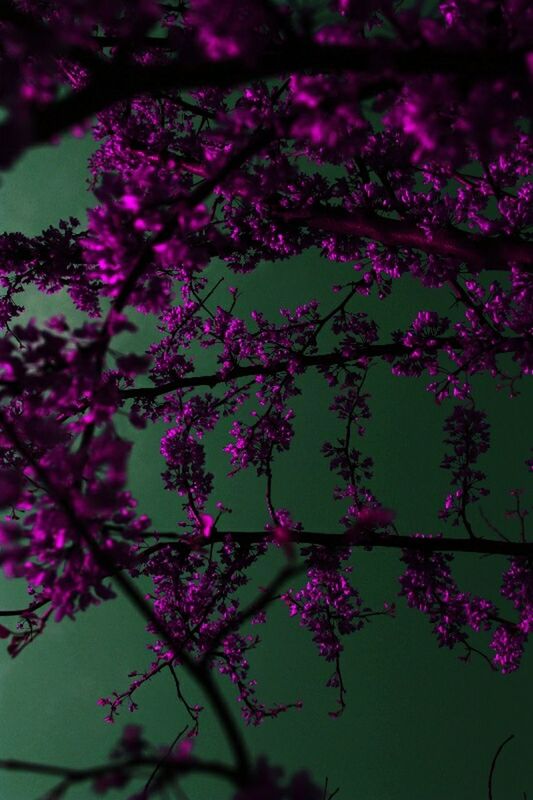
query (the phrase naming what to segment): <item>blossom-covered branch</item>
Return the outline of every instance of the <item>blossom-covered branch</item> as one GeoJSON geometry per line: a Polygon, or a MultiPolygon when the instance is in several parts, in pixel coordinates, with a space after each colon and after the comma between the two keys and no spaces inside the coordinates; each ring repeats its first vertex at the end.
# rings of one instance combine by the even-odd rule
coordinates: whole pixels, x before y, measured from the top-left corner
{"type": "Polygon", "coordinates": [[[279,211],[279,218],[288,222],[294,221],[305,225],[314,230],[343,234],[372,240],[388,246],[410,247],[429,253],[444,256],[452,256],[465,263],[474,272],[486,270],[509,270],[512,264],[519,264],[529,271],[533,270],[533,242],[525,238],[500,236],[488,237],[465,232],[451,225],[446,226],[432,231],[431,236],[420,226],[406,221],[381,216],[362,210],[340,211],[335,208],[318,207],[314,209],[295,211],[279,211]]]}
{"type": "MultiPolygon", "coordinates": [[[[368,43],[358,46],[331,45],[295,36],[286,46],[265,53],[254,63],[240,58],[201,61],[196,54],[196,64],[173,59],[167,64],[136,64],[108,63],[91,58],[91,51],[70,50],[69,57],[83,65],[89,62],[93,75],[83,87],[37,110],[31,110],[23,146],[27,147],[45,143],[114,103],[146,93],[156,95],[165,90],[187,90],[214,87],[221,89],[240,86],[251,81],[297,73],[347,72],[356,73],[363,86],[364,97],[390,89],[401,89],[401,75],[439,74],[456,76],[466,83],[482,79],[509,79],[529,91],[531,82],[527,49],[495,56],[493,51],[482,48],[475,50],[465,47],[430,47],[425,43],[418,47],[405,48],[393,43],[368,43]]],[[[0,161],[5,169],[22,151],[15,144],[19,121],[13,119],[0,125],[0,139],[7,144],[0,161]]],[[[21,20],[14,14],[6,14],[5,19],[17,28],[21,20]]]]}
{"type": "MultiPolygon", "coordinates": [[[[412,353],[412,348],[402,343],[379,344],[359,347],[349,356],[340,352],[307,355],[295,353],[291,361],[274,362],[265,366],[261,364],[253,364],[236,367],[224,374],[218,373],[197,376],[193,375],[185,376],[158,386],[127,389],[120,390],[120,396],[125,399],[136,398],[154,398],[178,390],[206,386],[210,388],[235,380],[252,376],[275,375],[292,370],[297,373],[312,367],[329,367],[342,366],[365,359],[380,358],[391,359],[395,357],[412,353]]],[[[503,337],[492,345],[490,349],[497,353],[512,353],[524,346],[525,340],[520,337],[503,337]]],[[[443,337],[432,340],[431,349],[447,346],[452,348],[460,344],[460,340],[453,337],[443,337]]]]}
{"type": "MultiPolygon", "coordinates": [[[[297,546],[318,545],[327,549],[333,549],[347,546],[370,550],[376,548],[415,550],[427,553],[441,552],[533,557],[533,542],[519,542],[481,538],[470,539],[435,536],[418,537],[393,533],[360,532],[353,534],[349,531],[342,533],[316,532],[295,530],[290,532],[291,540],[297,546]]],[[[205,542],[188,543],[180,534],[160,531],[143,534],[147,538],[153,538],[165,540],[150,546],[143,553],[143,557],[152,552],[166,547],[186,549],[201,546],[208,547],[215,543],[222,543],[229,535],[233,541],[244,546],[261,543],[272,536],[266,531],[221,531],[215,530],[205,542]]]]}
{"type": "MultiPolygon", "coordinates": [[[[145,796],[186,773],[203,769],[233,782],[239,800],[252,800],[259,785],[271,800],[320,800],[323,795],[306,775],[286,780],[263,760],[255,763],[217,682],[229,680],[245,724],[257,725],[303,705],[297,696],[264,703],[251,666],[273,604],[282,602],[332,669],[327,684],[337,695],[333,718],[345,712],[351,680],[342,658],[347,637],[362,637],[370,622],[396,616],[396,596],[366,606],[357,577],[360,553],[399,552],[398,598],[428,619],[438,645],[481,657],[503,675],[518,670],[533,627],[533,555],[527,503],[520,488],[511,489],[512,508],[487,517],[481,507],[490,487],[491,417],[484,408],[490,386],[507,391],[509,407],[533,373],[533,147],[530,122],[533,13],[527,3],[455,0],[431,7],[381,0],[286,4],[263,0],[198,0],[164,3],[153,0],[11,0],[0,7],[0,102],[2,109],[0,164],[10,165],[29,148],[72,130],[97,142],[88,164],[92,197],[85,224],[74,218],[56,221],[38,236],[10,232],[0,235],[0,509],[0,565],[5,575],[27,583],[28,606],[0,611],[1,618],[20,617],[17,626],[0,625],[10,655],[16,657],[57,623],[114,598],[117,585],[148,624],[150,657],[130,673],[127,685],[99,698],[108,722],[140,706],[145,686],[170,675],[187,725],[165,752],[150,749],[137,728],[124,735],[113,770],[34,769],[59,776],[55,798],[81,780],[92,780],[94,792],[125,785],[137,768],[150,770],[145,796]],[[380,425],[373,394],[382,390],[395,402],[395,386],[406,377],[443,411],[443,450],[434,459],[449,479],[431,524],[401,535],[387,507],[399,501],[389,490],[402,466],[372,454],[366,431],[380,425]],[[334,475],[333,498],[339,509],[320,531],[306,531],[301,497],[281,507],[278,463],[303,433],[296,421],[307,398],[313,417],[323,412],[327,426],[307,425],[308,442],[334,475]],[[162,486],[175,500],[170,530],[156,530],[157,498],[134,496],[127,477],[144,428],[158,433],[162,486]],[[180,670],[186,670],[217,717],[234,759],[230,767],[189,757],[205,709],[181,690],[180,670]],[[467,554],[505,556],[500,586],[481,598],[455,580],[453,562],[467,554]],[[248,469],[257,478],[256,519],[237,531],[230,525],[229,480],[248,469]],[[28,290],[61,297],[60,313],[30,318],[24,314],[28,290]],[[305,255],[300,291],[284,297],[289,260],[305,255]],[[327,262],[331,286],[313,285],[310,252],[327,262]],[[395,303],[401,288],[421,291],[425,306],[395,303]],[[271,570],[273,549],[284,561],[278,572],[257,581],[258,570],[271,570]],[[330,396],[322,410],[313,391],[330,396]]],[[[520,468],[531,472],[533,460],[517,443],[520,468]]],[[[325,509],[324,493],[318,484],[309,493],[325,509]]],[[[421,436],[418,419],[408,413],[413,436],[421,436]]]]}

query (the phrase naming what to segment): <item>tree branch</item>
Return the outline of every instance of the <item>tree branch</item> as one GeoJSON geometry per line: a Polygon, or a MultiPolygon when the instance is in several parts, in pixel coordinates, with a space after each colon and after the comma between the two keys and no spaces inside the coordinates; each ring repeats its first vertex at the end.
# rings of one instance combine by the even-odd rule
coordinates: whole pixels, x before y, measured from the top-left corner
{"type": "MultiPolygon", "coordinates": [[[[293,530],[290,534],[295,545],[318,545],[328,548],[347,547],[402,549],[429,553],[436,552],[474,553],[489,555],[501,555],[515,557],[533,557],[533,542],[513,542],[480,538],[472,539],[463,539],[448,537],[419,537],[404,535],[360,532],[352,536],[350,532],[340,533],[297,531],[293,530]]],[[[226,536],[231,536],[232,540],[242,545],[249,545],[263,542],[273,535],[265,531],[222,531],[214,530],[208,540],[198,540],[190,541],[171,532],[144,533],[145,537],[163,537],[171,540],[154,544],[139,554],[140,558],[168,546],[187,549],[200,546],[207,547],[214,543],[223,543],[226,536]]]]}
{"type": "Polygon", "coordinates": [[[511,734],[501,743],[496,752],[492,760],[488,780],[488,796],[489,800],[493,800],[494,797],[493,792],[493,778],[497,760],[502,751],[507,744],[514,738],[514,734],[511,734]]]}
{"type": "Polygon", "coordinates": [[[261,593],[249,606],[239,613],[217,632],[216,636],[209,642],[209,648],[203,657],[203,661],[207,664],[213,653],[224,639],[231,631],[236,630],[242,626],[246,621],[255,616],[272,602],[276,593],[289,578],[293,578],[305,569],[305,564],[294,564],[292,563],[285,566],[261,592],[261,593]]]}
{"type": "Polygon", "coordinates": [[[241,782],[245,782],[250,774],[250,765],[247,747],[238,727],[208,669],[201,663],[195,661],[189,653],[176,643],[172,633],[149,605],[135,584],[117,567],[112,558],[101,548],[84,520],[79,518],[69,498],[51,479],[49,475],[32,453],[4,412],[0,410],[0,428],[26,462],[32,466],[41,483],[50,497],[64,513],[69,522],[87,547],[96,562],[117,584],[131,603],[151,626],[153,630],[170,648],[174,657],[179,661],[203,690],[209,699],[221,725],[226,734],[235,759],[236,768],[241,782]]]}
{"type": "Polygon", "coordinates": [[[354,236],[360,238],[367,238],[385,245],[415,248],[431,254],[456,257],[479,270],[509,270],[509,262],[517,262],[531,270],[533,269],[533,243],[518,237],[491,237],[465,232],[452,226],[440,229],[433,228],[430,235],[418,225],[405,221],[388,218],[360,209],[348,212],[340,209],[320,207],[315,210],[274,210],[274,216],[287,222],[295,221],[311,229],[354,236]]]}
{"type": "Polygon", "coordinates": [[[356,46],[326,45],[317,43],[311,38],[301,37],[292,40],[284,46],[262,54],[254,64],[240,58],[192,63],[173,62],[162,65],[141,65],[134,63],[115,62],[98,68],[97,74],[86,87],[40,108],[28,107],[29,123],[27,136],[21,138],[17,124],[10,118],[0,128],[0,141],[9,143],[10,151],[3,145],[0,152],[1,166],[6,169],[28,146],[43,143],[117,102],[139,95],[167,90],[189,90],[203,87],[222,88],[238,86],[257,79],[304,72],[352,72],[361,76],[362,90],[370,94],[401,85],[397,76],[444,74],[460,76],[463,83],[480,78],[512,77],[527,90],[529,83],[525,52],[496,53],[490,49],[426,47],[403,48],[394,42],[373,40],[356,46]]]}
{"type": "MultiPolygon", "coordinates": [[[[32,762],[16,759],[0,759],[0,769],[21,772],[29,772],[38,774],[62,777],[70,783],[76,783],[94,779],[107,773],[123,770],[132,770],[140,767],[153,768],[162,768],[161,758],[137,756],[130,759],[88,768],[73,768],[32,762]]],[[[214,774],[233,782],[237,779],[234,770],[219,762],[188,758],[178,762],[166,762],[163,766],[164,770],[174,772],[178,774],[201,773],[214,774]]]]}
{"type": "MultiPolygon", "coordinates": [[[[241,378],[259,375],[272,375],[289,370],[289,361],[278,361],[265,368],[261,363],[237,367],[222,375],[216,372],[208,375],[194,375],[181,377],[163,384],[150,387],[143,387],[120,390],[119,394],[123,399],[140,398],[152,399],[179,389],[206,386],[210,388],[241,378]]],[[[347,357],[338,351],[311,355],[293,355],[303,369],[313,367],[345,365],[363,358],[396,357],[409,354],[411,350],[401,343],[390,342],[385,344],[363,345],[352,355],[347,357]]],[[[494,345],[498,352],[512,352],[524,343],[524,337],[501,337],[501,341],[494,345]]],[[[454,337],[442,337],[435,340],[439,348],[446,346],[457,346],[458,340],[454,337]]]]}
{"type": "MultiPolygon", "coordinates": [[[[247,144],[231,155],[223,165],[211,176],[200,182],[189,194],[172,200],[176,207],[181,203],[189,209],[193,209],[208,198],[213,190],[217,186],[250,158],[258,153],[271,142],[275,135],[273,128],[259,128],[251,135],[247,144]]],[[[125,306],[138,281],[149,265],[153,257],[153,247],[169,239],[177,226],[175,208],[163,226],[160,232],[147,242],[145,248],[137,262],[129,272],[117,296],[112,302],[112,312],[121,312],[125,306]]],[[[108,316],[104,327],[107,327],[110,316],[108,316]]]]}

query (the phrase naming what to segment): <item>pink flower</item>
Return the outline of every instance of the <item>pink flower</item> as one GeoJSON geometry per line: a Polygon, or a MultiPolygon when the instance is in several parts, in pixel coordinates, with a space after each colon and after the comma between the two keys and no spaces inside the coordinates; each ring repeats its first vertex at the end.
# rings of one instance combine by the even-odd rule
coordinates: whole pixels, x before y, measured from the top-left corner
{"type": "Polygon", "coordinates": [[[349,540],[353,540],[359,533],[365,533],[376,528],[386,526],[394,520],[395,514],[392,510],[379,507],[368,507],[361,510],[358,514],[356,523],[347,531],[346,535],[349,540]]]}
{"type": "Polygon", "coordinates": [[[212,531],[214,527],[214,519],[211,515],[207,514],[200,514],[199,517],[201,524],[201,532],[204,537],[208,539],[210,538],[212,531]]]}
{"type": "Polygon", "coordinates": [[[277,544],[284,549],[286,556],[289,558],[293,557],[294,553],[294,549],[292,543],[292,533],[287,527],[281,526],[275,526],[273,533],[274,539],[277,544]]]}
{"type": "Polygon", "coordinates": [[[370,528],[385,526],[391,523],[395,519],[395,514],[392,510],[383,508],[365,508],[359,512],[358,519],[358,523],[361,527],[370,528]]]}

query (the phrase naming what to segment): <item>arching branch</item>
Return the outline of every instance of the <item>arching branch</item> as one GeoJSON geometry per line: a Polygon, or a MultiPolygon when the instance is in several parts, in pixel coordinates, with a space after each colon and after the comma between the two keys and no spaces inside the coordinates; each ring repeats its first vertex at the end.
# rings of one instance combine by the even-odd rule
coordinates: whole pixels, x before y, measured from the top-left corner
{"type": "Polygon", "coordinates": [[[295,221],[313,230],[342,234],[376,241],[384,245],[414,248],[427,253],[458,258],[476,270],[509,270],[511,262],[515,262],[533,271],[533,242],[517,237],[499,236],[495,237],[485,236],[465,232],[451,225],[447,228],[433,228],[430,235],[420,226],[408,221],[384,217],[372,212],[358,209],[350,212],[333,208],[319,207],[314,210],[302,210],[276,211],[275,216],[287,222],[295,221]]]}
{"type": "Polygon", "coordinates": [[[175,60],[163,65],[140,65],[136,63],[109,63],[97,69],[96,74],[84,88],[40,108],[30,108],[27,135],[23,141],[17,125],[11,118],[0,126],[1,166],[6,168],[28,147],[46,142],[118,101],[147,93],[157,93],[163,90],[189,90],[208,86],[218,88],[238,86],[257,79],[281,76],[293,73],[350,72],[359,74],[364,94],[381,92],[385,89],[401,86],[402,76],[445,74],[460,76],[463,83],[482,78],[510,77],[527,89],[529,82],[525,51],[498,53],[488,49],[427,47],[420,46],[407,49],[394,42],[376,40],[356,46],[348,46],[319,44],[310,38],[297,37],[285,45],[262,54],[254,63],[238,58],[215,61],[180,62],[175,60]]]}
{"type": "MultiPolygon", "coordinates": [[[[120,396],[124,399],[146,398],[151,399],[181,389],[205,386],[210,388],[242,378],[258,375],[273,375],[285,372],[289,369],[290,363],[284,360],[266,366],[255,364],[237,367],[222,375],[217,372],[208,375],[186,376],[155,386],[126,389],[120,390],[120,396]]],[[[303,370],[313,367],[325,367],[352,364],[363,358],[392,358],[410,354],[411,350],[401,343],[390,342],[385,344],[363,345],[352,355],[348,357],[337,351],[328,353],[309,355],[295,355],[294,359],[303,370]]],[[[497,353],[513,352],[524,344],[524,337],[501,337],[501,341],[493,346],[497,353]]],[[[457,346],[458,340],[454,337],[435,338],[436,347],[457,346]]]]}

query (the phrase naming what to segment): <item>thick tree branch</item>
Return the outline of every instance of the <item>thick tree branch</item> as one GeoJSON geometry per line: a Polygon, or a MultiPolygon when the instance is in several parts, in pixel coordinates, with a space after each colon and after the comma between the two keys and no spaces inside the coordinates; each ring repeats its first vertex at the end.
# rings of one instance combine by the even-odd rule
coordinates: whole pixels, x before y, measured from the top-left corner
{"type": "Polygon", "coordinates": [[[234,782],[237,776],[231,768],[219,762],[192,758],[188,758],[181,761],[166,761],[162,766],[160,757],[137,756],[133,758],[88,768],[74,768],[38,763],[15,759],[0,759],[0,769],[21,772],[26,772],[60,777],[70,784],[93,780],[109,773],[135,771],[142,768],[152,768],[159,767],[166,772],[178,774],[189,774],[194,773],[213,774],[234,782]]]}
{"type": "Polygon", "coordinates": [[[360,209],[349,212],[334,208],[320,207],[315,210],[303,210],[275,211],[274,216],[287,222],[293,221],[305,225],[310,229],[370,239],[385,245],[415,248],[431,254],[456,257],[477,270],[508,270],[510,262],[516,262],[532,271],[533,267],[533,242],[517,237],[490,237],[466,232],[454,227],[432,229],[431,235],[420,226],[408,221],[388,218],[360,209]]]}
{"type": "Polygon", "coordinates": [[[98,69],[96,75],[85,88],[40,108],[28,109],[29,119],[27,135],[22,139],[17,124],[10,118],[0,127],[1,165],[4,169],[17,158],[26,147],[43,143],[118,101],[147,93],[157,93],[166,90],[188,90],[207,86],[222,88],[236,86],[258,79],[312,71],[316,73],[349,71],[361,75],[362,90],[373,92],[401,85],[401,76],[447,74],[460,76],[463,83],[474,79],[511,77],[519,84],[527,88],[529,83],[525,52],[496,53],[488,49],[472,49],[415,47],[408,50],[391,41],[375,40],[354,47],[318,44],[310,38],[300,38],[264,54],[254,64],[237,57],[221,61],[199,61],[195,63],[180,63],[176,61],[163,65],[141,66],[135,63],[112,63],[98,69]]]}
{"type": "MultiPolygon", "coordinates": [[[[401,549],[431,553],[436,552],[475,553],[486,555],[500,555],[514,557],[533,557],[533,542],[516,542],[486,539],[482,538],[466,539],[447,537],[420,537],[372,532],[359,532],[353,535],[349,532],[341,533],[298,531],[290,531],[295,545],[316,545],[328,548],[344,547],[401,549]]],[[[140,553],[141,558],[167,546],[186,549],[202,546],[206,547],[214,543],[222,543],[228,535],[236,542],[242,545],[249,545],[263,542],[272,535],[265,531],[213,531],[209,539],[189,541],[171,532],[159,532],[145,536],[158,536],[169,540],[151,546],[140,553]]]]}

